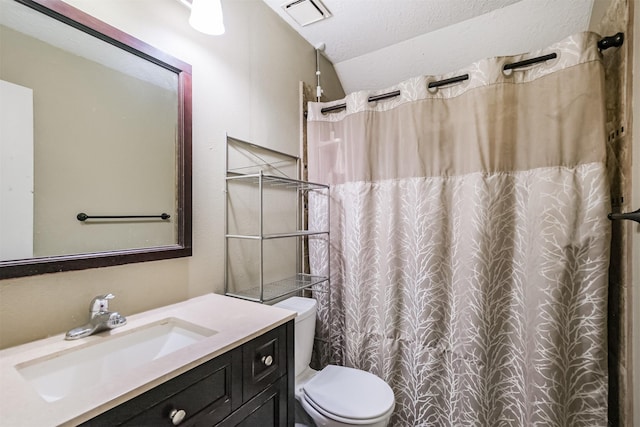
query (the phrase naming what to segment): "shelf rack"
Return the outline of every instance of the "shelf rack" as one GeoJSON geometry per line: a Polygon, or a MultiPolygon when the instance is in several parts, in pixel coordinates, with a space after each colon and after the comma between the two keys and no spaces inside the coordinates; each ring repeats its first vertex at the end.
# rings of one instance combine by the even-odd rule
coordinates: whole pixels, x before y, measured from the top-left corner
{"type": "Polygon", "coordinates": [[[307,274],[300,273],[295,276],[264,284],[262,288],[258,286],[246,289],[239,293],[230,292],[226,292],[226,295],[258,302],[268,302],[296,292],[298,292],[316,286],[321,285],[329,279],[324,276],[314,276],[307,274]]]}
{"type": "MultiPolygon", "coordinates": [[[[225,219],[225,295],[262,303],[271,301],[307,289],[322,291],[329,281],[329,266],[326,267],[327,276],[310,275],[306,271],[305,257],[308,239],[315,236],[325,237],[328,245],[329,230],[314,231],[306,229],[303,211],[309,192],[316,191],[329,195],[329,186],[327,185],[303,181],[297,178],[300,174],[300,158],[291,155],[227,136],[226,154],[225,219]],[[258,196],[257,232],[248,234],[230,233],[229,227],[230,213],[229,201],[231,192],[230,185],[233,181],[255,186],[258,196]],[[229,268],[231,261],[229,247],[230,240],[256,241],[259,246],[258,278],[257,283],[249,283],[241,289],[231,289],[229,268]],[[295,214],[296,222],[294,229],[276,233],[266,233],[264,225],[270,213],[265,211],[266,198],[264,193],[266,188],[274,188],[296,192],[295,214]],[[296,238],[296,274],[265,283],[264,265],[265,253],[265,242],[271,240],[296,238]],[[241,160],[253,163],[230,169],[230,147],[242,152],[241,160]],[[295,165],[296,178],[291,178],[284,173],[282,165],[288,162],[295,165]]],[[[327,200],[327,210],[329,205],[327,200]]]]}

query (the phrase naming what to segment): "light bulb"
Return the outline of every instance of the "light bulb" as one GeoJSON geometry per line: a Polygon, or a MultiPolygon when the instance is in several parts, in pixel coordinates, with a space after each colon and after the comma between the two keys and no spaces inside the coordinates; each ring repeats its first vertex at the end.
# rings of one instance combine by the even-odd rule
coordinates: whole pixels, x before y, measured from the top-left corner
{"type": "Polygon", "coordinates": [[[189,20],[190,25],[195,29],[203,33],[211,35],[222,35],[225,31],[222,12],[221,0],[193,0],[191,14],[189,20]]]}

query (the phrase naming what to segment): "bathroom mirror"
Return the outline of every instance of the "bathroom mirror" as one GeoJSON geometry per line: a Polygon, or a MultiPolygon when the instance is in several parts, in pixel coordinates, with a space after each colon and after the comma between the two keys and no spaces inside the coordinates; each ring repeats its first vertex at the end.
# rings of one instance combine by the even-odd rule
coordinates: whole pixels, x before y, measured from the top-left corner
{"type": "Polygon", "coordinates": [[[191,255],[191,66],[186,64],[59,0],[0,0],[0,279],[180,257],[191,255]]]}

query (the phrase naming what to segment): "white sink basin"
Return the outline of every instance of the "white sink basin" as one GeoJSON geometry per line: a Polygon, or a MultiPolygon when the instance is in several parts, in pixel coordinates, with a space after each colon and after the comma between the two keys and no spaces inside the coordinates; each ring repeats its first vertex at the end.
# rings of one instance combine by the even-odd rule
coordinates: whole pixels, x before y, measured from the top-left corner
{"type": "Polygon", "coordinates": [[[26,362],[16,366],[19,373],[34,386],[39,395],[47,402],[57,401],[72,393],[84,390],[97,384],[112,381],[120,375],[215,334],[218,332],[175,318],[170,318],[112,336],[101,334],[104,340],[91,342],[87,345],[26,362]]]}

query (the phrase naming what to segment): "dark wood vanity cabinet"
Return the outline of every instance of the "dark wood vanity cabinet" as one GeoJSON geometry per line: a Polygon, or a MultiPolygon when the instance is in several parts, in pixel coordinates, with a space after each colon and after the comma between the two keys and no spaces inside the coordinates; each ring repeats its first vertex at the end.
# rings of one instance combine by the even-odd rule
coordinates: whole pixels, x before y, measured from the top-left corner
{"type": "Polygon", "coordinates": [[[278,427],[294,425],[294,324],[292,320],[230,351],[200,365],[82,424],[84,426],[208,426],[278,427]]]}

